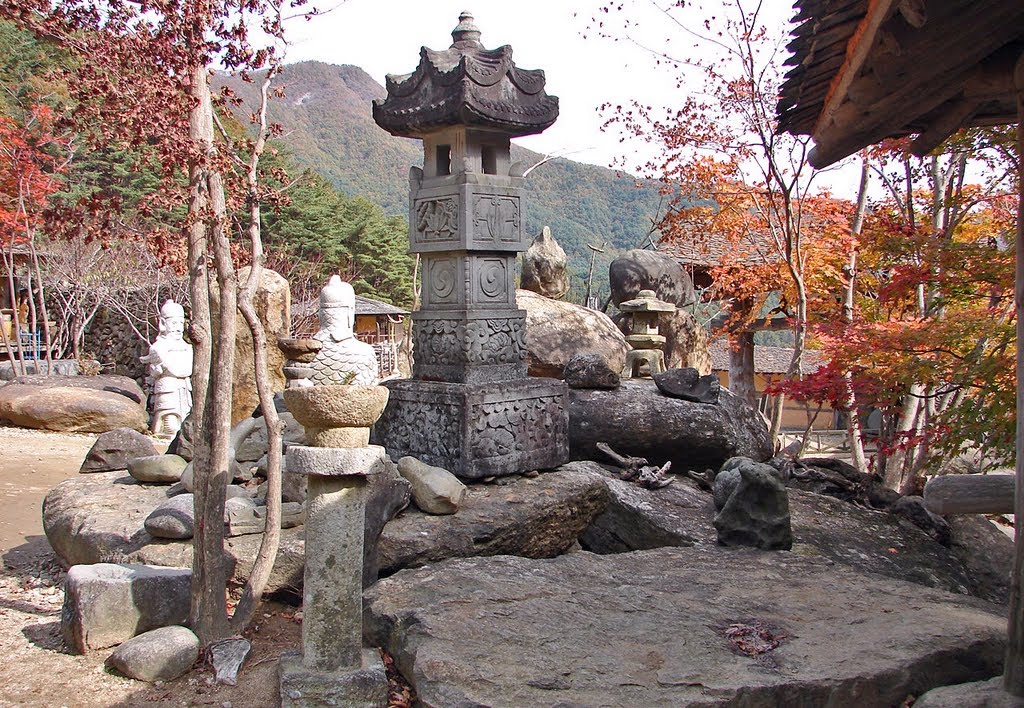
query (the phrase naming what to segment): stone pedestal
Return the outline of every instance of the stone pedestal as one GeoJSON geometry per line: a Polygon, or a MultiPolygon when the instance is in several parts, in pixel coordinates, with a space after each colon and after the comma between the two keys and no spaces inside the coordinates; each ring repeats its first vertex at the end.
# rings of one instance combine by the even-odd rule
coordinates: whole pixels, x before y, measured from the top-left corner
{"type": "Polygon", "coordinates": [[[282,656],[280,667],[281,703],[286,707],[335,705],[354,706],[385,706],[387,701],[387,681],[383,665],[376,651],[362,648],[362,578],[366,477],[377,471],[385,456],[385,450],[378,446],[343,448],[291,446],[287,454],[288,469],[308,475],[305,562],[303,599],[302,654],[282,656]]]}
{"type": "Polygon", "coordinates": [[[407,380],[385,382],[390,391],[389,405],[374,428],[373,439],[386,445],[393,459],[411,455],[428,464],[439,466],[464,479],[472,480],[558,466],[568,459],[568,414],[564,401],[568,391],[565,383],[554,379],[530,378],[482,385],[407,380]]]}

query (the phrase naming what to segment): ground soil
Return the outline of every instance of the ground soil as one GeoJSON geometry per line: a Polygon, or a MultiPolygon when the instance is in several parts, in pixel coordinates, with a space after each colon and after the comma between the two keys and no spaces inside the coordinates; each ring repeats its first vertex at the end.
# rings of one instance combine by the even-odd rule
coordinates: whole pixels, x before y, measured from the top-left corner
{"type": "MultiPolygon", "coordinates": [[[[253,650],[236,686],[214,684],[212,670],[200,662],[192,672],[174,681],[152,685],[120,677],[103,666],[109,651],[87,656],[71,655],[62,643],[60,621],[65,572],[43,535],[41,525],[41,502],[47,491],[63,479],[75,475],[96,436],[59,434],[0,427],[0,501],[4,502],[0,523],[0,652],[0,706],[92,707],[97,706],[210,706],[258,708],[279,705],[277,672],[280,653],[300,647],[301,613],[296,607],[274,602],[264,602],[246,636],[253,642],[253,650]]],[[[395,686],[399,696],[391,705],[408,705],[401,697],[402,686],[395,686]]]]}

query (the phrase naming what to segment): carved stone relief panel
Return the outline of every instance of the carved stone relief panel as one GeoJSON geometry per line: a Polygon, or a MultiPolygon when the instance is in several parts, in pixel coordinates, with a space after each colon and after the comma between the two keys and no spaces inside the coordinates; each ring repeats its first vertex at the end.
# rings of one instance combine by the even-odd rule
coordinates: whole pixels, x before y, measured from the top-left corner
{"type": "Polygon", "coordinates": [[[452,196],[437,198],[416,200],[414,207],[413,223],[415,232],[414,240],[418,243],[456,242],[459,232],[459,218],[458,199],[452,196]]]}
{"type": "Polygon", "coordinates": [[[414,356],[417,365],[483,365],[518,364],[525,360],[526,353],[525,336],[525,319],[520,316],[508,318],[471,319],[445,318],[417,319],[413,320],[414,356]]]}
{"type": "Polygon", "coordinates": [[[469,416],[474,433],[471,437],[471,458],[481,460],[531,452],[564,445],[567,430],[563,396],[538,396],[505,401],[481,403],[471,406],[469,416]]]}
{"type": "Polygon", "coordinates": [[[475,304],[492,306],[496,304],[514,306],[512,299],[512,267],[511,258],[498,256],[490,257],[474,257],[471,263],[471,301],[475,304]]]}
{"type": "Polygon", "coordinates": [[[451,255],[440,255],[424,257],[423,284],[422,292],[424,309],[437,305],[450,305],[464,303],[465,278],[462,272],[462,264],[457,256],[451,255]]]}
{"type": "Polygon", "coordinates": [[[474,194],[472,199],[473,243],[515,244],[521,240],[520,198],[516,196],[485,194],[474,194]]]}

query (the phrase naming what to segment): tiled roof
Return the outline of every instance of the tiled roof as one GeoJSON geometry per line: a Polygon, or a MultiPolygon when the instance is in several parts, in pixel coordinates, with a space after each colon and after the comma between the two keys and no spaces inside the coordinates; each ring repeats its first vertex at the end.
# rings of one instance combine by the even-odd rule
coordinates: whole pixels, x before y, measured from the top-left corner
{"type": "MultiPolygon", "coordinates": [[[[761,345],[754,345],[754,367],[756,373],[773,374],[785,374],[788,370],[793,352],[792,347],[785,347],[761,345]]],[[[709,351],[712,363],[712,369],[716,371],[729,371],[729,358],[728,343],[722,338],[709,343],[709,351]]],[[[825,362],[820,352],[805,349],[801,362],[801,373],[806,374],[812,373],[822,366],[825,362]]]]}
{"type": "Polygon", "coordinates": [[[392,315],[401,316],[408,315],[409,312],[393,305],[369,298],[356,295],[356,315],[392,315]]]}

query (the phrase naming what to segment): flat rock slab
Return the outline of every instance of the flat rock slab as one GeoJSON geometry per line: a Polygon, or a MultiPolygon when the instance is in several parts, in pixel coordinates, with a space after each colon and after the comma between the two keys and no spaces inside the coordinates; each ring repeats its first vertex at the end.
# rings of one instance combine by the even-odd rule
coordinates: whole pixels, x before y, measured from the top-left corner
{"type": "MultiPolygon", "coordinates": [[[[974,593],[991,601],[1005,601],[1005,596],[994,592],[979,592],[958,553],[939,544],[919,528],[884,511],[872,510],[821,495],[788,489],[794,554],[821,558],[865,572],[870,572],[956,593],[974,593]]],[[[605,554],[670,546],[716,547],[717,534],[712,522],[716,514],[712,494],[698,489],[688,480],[678,478],[672,485],[656,490],[647,490],[635,484],[616,479],[614,474],[594,465],[588,465],[606,478],[611,494],[610,506],[580,538],[583,549],[605,554]]],[[[583,463],[570,463],[566,468],[583,463]]]]}
{"type": "Polygon", "coordinates": [[[609,493],[603,479],[584,462],[572,467],[566,466],[534,478],[516,477],[501,485],[474,484],[469,486],[459,511],[453,515],[437,516],[409,508],[386,525],[379,541],[378,554],[381,575],[388,575],[402,568],[414,567],[448,558],[508,554],[537,558],[553,557],[567,551],[596,516],[606,509],[609,493]]]}
{"type": "Polygon", "coordinates": [[[456,560],[396,574],[367,590],[364,632],[370,644],[386,648],[425,706],[529,705],[534,706],[894,705],[939,684],[978,680],[1001,672],[1006,619],[988,603],[783,552],[693,547],[664,549],[605,556],[579,552],[544,561],[505,556],[456,560]],[[748,628],[764,628],[779,646],[751,657],[740,650],[759,644],[743,637],[748,628]]]}
{"type": "MultiPolygon", "coordinates": [[[[108,562],[138,563],[176,567],[192,567],[192,542],[155,539],[143,529],[145,520],[156,507],[169,499],[167,486],[142,484],[122,471],[77,475],[60,483],[47,494],[43,504],[43,526],[48,540],[62,562],[68,565],[108,562]]],[[[304,555],[303,528],[282,530],[281,545],[266,592],[301,589],[304,555]]],[[[258,534],[225,539],[225,556],[230,577],[243,581],[247,578],[261,538],[258,534]]]]}
{"type": "MultiPolygon", "coordinates": [[[[118,392],[87,387],[33,385],[18,383],[10,383],[0,388],[0,417],[20,427],[67,432],[94,432],[101,433],[123,427],[138,430],[146,430],[147,418],[143,405],[118,392]]],[[[76,380],[83,377],[70,377],[76,380]]]]}

